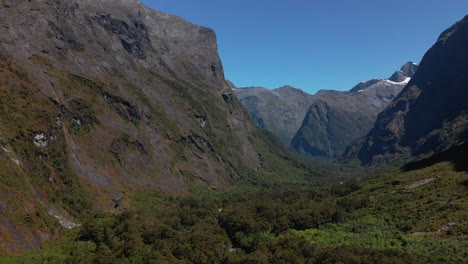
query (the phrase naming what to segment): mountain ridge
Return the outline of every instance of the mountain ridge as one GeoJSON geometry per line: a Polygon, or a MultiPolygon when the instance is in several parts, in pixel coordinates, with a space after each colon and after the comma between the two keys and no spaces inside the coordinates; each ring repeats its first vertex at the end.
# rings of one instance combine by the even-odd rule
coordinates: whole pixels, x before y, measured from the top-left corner
{"type": "Polygon", "coordinates": [[[468,133],[465,101],[468,95],[465,87],[467,82],[465,73],[468,66],[464,60],[468,57],[468,53],[463,45],[468,43],[466,35],[468,31],[468,16],[443,32],[432,47],[425,54],[419,68],[414,77],[400,94],[379,116],[373,129],[359,142],[349,147],[344,156],[348,158],[354,157],[359,159],[361,163],[366,165],[390,162],[401,162],[442,151],[454,145],[461,144],[466,141],[468,133]]]}
{"type": "Polygon", "coordinates": [[[417,64],[409,62],[402,66],[401,70],[396,72],[393,76],[398,73],[405,78],[400,82],[395,82],[388,79],[373,79],[358,84],[348,91],[320,90],[315,96],[316,100],[310,107],[301,126],[290,143],[290,148],[295,152],[306,157],[322,160],[333,160],[338,158],[348,145],[354,140],[366,134],[372,126],[378,114],[403,88],[412,76],[412,71],[401,71],[411,65],[417,68],[417,64]]]}
{"type": "MultiPolygon", "coordinates": [[[[300,89],[287,85],[273,89],[269,89],[262,87],[251,87],[237,88],[233,86],[231,88],[239,98],[244,107],[249,113],[252,119],[260,128],[272,131],[280,138],[283,143],[291,147],[293,151],[305,157],[321,160],[336,159],[351,141],[366,134],[371,127],[376,117],[376,111],[383,109],[398,93],[409,80],[417,67],[415,62],[407,62],[388,79],[373,79],[359,83],[348,91],[326,90],[320,90],[314,94],[310,94],[300,89]],[[312,146],[305,140],[294,138],[300,132],[301,127],[310,119],[306,116],[314,103],[321,104],[323,109],[323,102],[333,103],[338,107],[336,99],[342,96],[341,103],[346,104],[352,104],[354,109],[348,113],[343,109],[339,115],[350,115],[358,111],[360,116],[353,121],[357,130],[350,133],[345,132],[340,135],[334,135],[327,139],[327,132],[321,131],[317,139],[309,139],[317,142],[312,144],[322,145],[317,153],[313,153],[312,146]],[[339,141],[335,146],[331,146],[330,142],[339,141]],[[316,140],[329,142],[323,145],[316,140]],[[366,114],[368,109],[373,114],[366,114]],[[348,97],[358,99],[344,99],[348,97]]],[[[323,123],[315,129],[319,129],[327,125],[323,123]]],[[[341,129],[346,131],[349,126],[345,125],[341,129]]],[[[318,131],[308,131],[310,135],[318,131]]]]}

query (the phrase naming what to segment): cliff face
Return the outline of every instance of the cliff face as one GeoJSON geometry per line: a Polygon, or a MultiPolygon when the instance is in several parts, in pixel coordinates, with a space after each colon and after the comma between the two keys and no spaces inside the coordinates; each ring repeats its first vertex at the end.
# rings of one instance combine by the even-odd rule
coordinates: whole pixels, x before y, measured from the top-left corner
{"type": "Polygon", "coordinates": [[[268,145],[248,116],[224,79],[223,67],[218,56],[215,33],[210,29],[189,23],[180,18],[152,10],[133,0],[65,0],[61,1],[49,0],[26,1],[2,0],[0,11],[0,203],[0,249],[7,253],[38,247],[43,241],[57,237],[61,229],[72,228],[77,220],[91,210],[116,210],[125,205],[125,197],[136,191],[147,189],[177,195],[187,193],[193,184],[221,189],[229,189],[242,171],[262,170],[266,163],[257,151],[259,145],[268,145]]]}
{"type": "Polygon", "coordinates": [[[336,159],[352,141],[368,133],[377,117],[378,113],[386,107],[408,82],[413,75],[417,65],[411,62],[409,62],[402,66],[400,71],[395,72],[389,79],[374,79],[360,83],[347,92],[343,92],[327,90],[319,91],[314,97],[315,100],[310,107],[300,128],[295,135],[291,142],[290,147],[293,151],[307,157],[318,159],[336,159]]]}
{"type": "Polygon", "coordinates": [[[300,127],[308,109],[314,100],[314,96],[289,86],[285,86],[280,88],[272,90],[259,87],[236,88],[232,89],[250,115],[252,119],[260,128],[269,130],[279,137],[284,144],[288,146],[297,131],[300,127]]]}
{"type": "Polygon", "coordinates": [[[468,106],[467,102],[468,96],[468,39],[468,17],[465,18],[441,34],[434,46],[426,53],[417,71],[412,79],[400,94],[379,116],[374,126],[367,136],[357,143],[349,147],[345,154],[347,158],[357,158],[364,164],[369,164],[383,162],[393,162],[397,160],[403,160],[442,151],[452,146],[466,142],[468,134],[468,118],[467,114],[468,106]]]}

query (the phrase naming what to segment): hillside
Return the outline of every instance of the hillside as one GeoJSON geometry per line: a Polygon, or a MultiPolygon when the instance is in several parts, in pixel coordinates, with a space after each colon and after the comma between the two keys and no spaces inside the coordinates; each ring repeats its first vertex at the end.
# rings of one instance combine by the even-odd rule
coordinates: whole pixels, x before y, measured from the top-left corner
{"type": "Polygon", "coordinates": [[[435,44],[425,55],[422,60],[419,68],[412,79],[399,95],[378,117],[374,126],[367,136],[347,149],[345,157],[349,159],[357,159],[364,165],[388,163],[397,163],[425,156],[445,150],[452,146],[466,142],[468,135],[467,103],[468,97],[468,77],[466,73],[468,69],[468,17],[466,17],[442,33],[435,44]]]}

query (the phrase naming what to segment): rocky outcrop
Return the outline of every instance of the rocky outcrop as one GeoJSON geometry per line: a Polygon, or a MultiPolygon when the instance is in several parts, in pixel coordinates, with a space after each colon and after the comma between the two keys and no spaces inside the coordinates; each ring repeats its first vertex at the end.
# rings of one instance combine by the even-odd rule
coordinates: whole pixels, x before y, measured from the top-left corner
{"type": "Polygon", "coordinates": [[[304,120],[300,128],[291,141],[290,147],[294,152],[307,157],[317,159],[336,159],[352,141],[365,135],[369,132],[379,112],[384,109],[408,82],[413,75],[418,66],[415,63],[409,62],[402,66],[400,71],[395,72],[389,79],[374,79],[360,83],[347,92],[324,90],[319,91],[314,97],[315,101],[310,107],[304,120]]]}
{"type": "Polygon", "coordinates": [[[406,87],[378,117],[374,126],[367,136],[355,144],[351,145],[344,154],[347,159],[357,159],[364,165],[387,163],[398,163],[445,150],[452,146],[466,142],[468,135],[468,103],[468,73],[468,16],[442,33],[433,47],[425,54],[417,71],[406,87]]]}

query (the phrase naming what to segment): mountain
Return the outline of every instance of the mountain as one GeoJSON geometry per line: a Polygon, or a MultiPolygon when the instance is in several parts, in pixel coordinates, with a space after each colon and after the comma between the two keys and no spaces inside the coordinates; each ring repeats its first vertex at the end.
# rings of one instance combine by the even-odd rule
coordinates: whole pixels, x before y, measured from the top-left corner
{"type": "Polygon", "coordinates": [[[424,156],[447,149],[452,146],[466,142],[468,135],[468,103],[468,73],[468,16],[442,33],[432,48],[425,54],[417,71],[409,83],[384,111],[380,113],[372,130],[362,139],[348,148],[344,155],[348,159],[357,159],[364,165],[399,162],[424,156]]]}
{"type": "MultiPolygon", "coordinates": [[[[307,93],[299,89],[289,86],[285,86],[272,90],[261,87],[254,87],[236,88],[231,82],[230,86],[245,108],[249,113],[252,119],[260,128],[269,130],[279,137],[282,142],[287,145],[292,144],[292,140],[302,126],[311,105],[319,100],[341,103],[336,101],[338,97],[354,96],[355,93],[365,91],[362,97],[368,97],[368,101],[360,99],[349,103],[354,104],[360,104],[355,107],[361,107],[363,102],[369,107],[374,108],[383,109],[388,102],[402,89],[402,84],[404,84],[409,80],[407,78],[412,76],[417,68],[417,64],[409,62],[402,66],[400,71],[395,72],[389,79],[373,79],[359,84],[354,87],[348,92],[341,92],[322,90],[313,95],[307,93]]],[[[371,109],[370,117],[365,117],[365,129],[356,128],[357,132],[351,132],[350,137],[348,131],[342,135],[331,135],[332,141],[336,140],[346,142],[337,144],[341,146],[335,151],[325,151],[327,154],[312,153],[308,146],[301,147],[303,140],[296,139],[292,149],[297,152],[309,157],[333,157],[340,153],[345,148],[341,145],[347,145],[351,140],[366,134],[370,128],[376,116],[375,111],[371,109]]],[[[359,112],[368,112],[364,108],[359,112]]],[[[350,100],[344,99],[345,104],[350,100]]],[[[316,140],[311,138],[311,141],[316,140]]]]}
{"type": "Polygon", "coordinates": [[[189,23],[178,17],[153,10],[134,0],[56,0],[25,1],[3,0],[0,11],[0,252],[16,252],[39,247],[46,241],[56,239],[64,230],[77,227],[82,220],[100,210],[117,212],[130,204],[135,195],[150,190],[172,195],[186,195],[194,188],[230,190],[239,179],[274,179],[291,175],[302,177],[313,175],[303,167],[297,167],[297,162],[270,136],[260,131],[252,122],[224,78],[223,68],[217,52],[216,35],[211,29],[189,23]]]}
{"type": "Polygon", "coordinates": [[[352,141],[367,134],[371,128],[379,112],[385,108],[388,103],[399,93],[408,82],[413,75],[418,66],[415,63],[409,62],[402,66],[400,71],[395,72],[389,79],[374,79],[360,83],[354,87],[349,91],[344,92],[328,90],[320,90],[314,97],[315,101],[310,107],[300,128],[292,140],[290,145],[290,149],[301,155],[316,159],[336,159],[352,141]]]}
{"type": "Polygon", "coordinates": [[[269,130],[279,137],[284,144],[288,145],[296,132],[300,127],[309,107],[315,99],[312,95],[290,86],[284,86],[279,88],[271,90],[265,88],[259,87],[233,88],[234,92],[250,115],[252,119],[260,128],[269,130]]]}
{"type": "Polygon", "coordinates": [[[418,65],[414,63],[410,62],[409,62],[407,63],[401,67],[401,69],[393,74],[389,79],[390,81],[397,82],[401,82],[405,81],[408,77],[413,77],[418,68],[418,65]]]}

